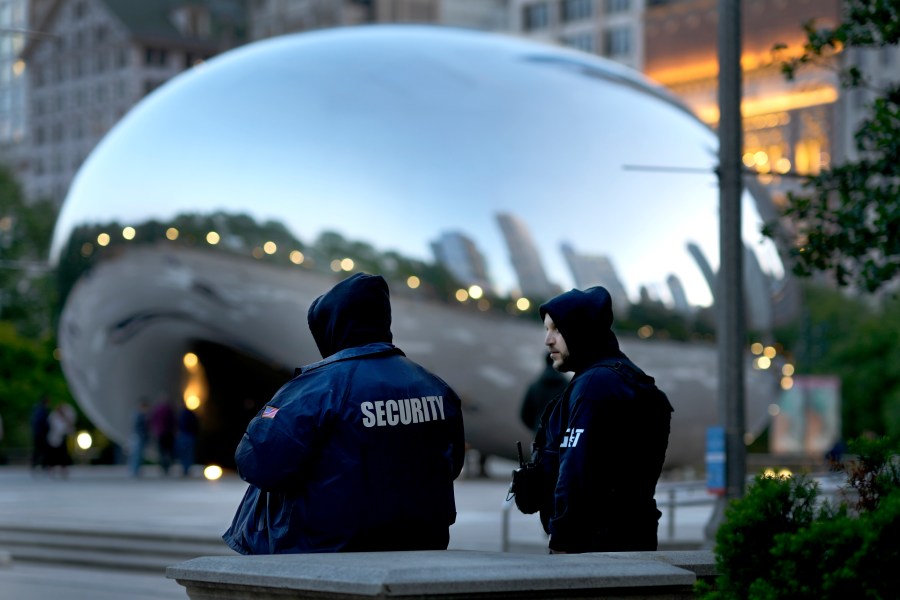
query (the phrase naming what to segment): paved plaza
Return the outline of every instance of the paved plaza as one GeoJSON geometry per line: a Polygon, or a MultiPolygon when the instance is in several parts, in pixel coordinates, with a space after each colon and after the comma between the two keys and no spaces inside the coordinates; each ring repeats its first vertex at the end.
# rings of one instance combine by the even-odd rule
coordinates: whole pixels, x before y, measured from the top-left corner
{"type": "MultiPolygon", "coordinates": [[[[26,468],[0,467],[0,531],[14,529],[37,536],[38,532],[77,533],[106,532],[123,537],[134,545],[149,537],[181,536],[204,541],[205,546],[198,546],[198,554],[230,553],[219,537],[228,525],[247,486],[231,472],[215,482],[200,478],[161,477],[151,468],[140,480],[128,477],[124,467],[74,467],[66,479],[33,476],[26,468]]],[[[14,600],[98,600],[160,598],[186,598],[185,590],[174,581],[166,579],[162,570],[118,568],[107,565],[92,565],[87,553],[82,555],[84,564],[74,565],[71,560],[56,561],[52,558],[22,559],[0,539],[0,600],[14,600]],[[12,558],[4,563],[4,551],[12,553],[12,558]]],[[[451,530],[450,549],[546,553],[546,539],[536,515],[527,516],[503,507],[512,463],[491,459],[488,463],[488,477],[463,477],[456,483],[458,518],[451,530]]],[[[709,517],[711,505],[679,506],[673,528],[669,527],[670,512],[666,510],[660,525],[661,547],[697,547],[703,542],[703,529],[709,517]]],[[[698,500],[706,492],[695,492],[698,500]]]]}

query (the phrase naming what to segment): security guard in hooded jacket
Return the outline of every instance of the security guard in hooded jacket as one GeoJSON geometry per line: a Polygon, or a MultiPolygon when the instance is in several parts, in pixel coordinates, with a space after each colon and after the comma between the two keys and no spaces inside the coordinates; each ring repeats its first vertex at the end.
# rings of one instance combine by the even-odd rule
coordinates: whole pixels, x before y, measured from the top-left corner
{"type": "Polygon", "coordinates": [[[240,476],[250,484],[224,539],[237,553],[254,554],[447,549],[450,527],[456,516],[453,481],[463,469],[464,438],[460,399],[445,382],[405,356],[392,342],[389,289],[383,277],[357,273],[314,301],[308,311],[308,325],[324,360],[302,367],[251,421],[234,455],[240,476]]]}
{"type": "Polygon", "coordinates": [[[562,293],[539,308],[547,331],[545,342],[557,371],[575,373],[566,390],[544,411],[535,442],[537,471],[543,483],[539,505],[544,528],[550,536],[549,546],[552,553],[564,553],[656,550],[659,513],[654,499],[656,483],[661,473],[668,441],[672,408],[665,394],[620,349],[611,327],[613,319],[610,294],[600,286],[562,293]]]}

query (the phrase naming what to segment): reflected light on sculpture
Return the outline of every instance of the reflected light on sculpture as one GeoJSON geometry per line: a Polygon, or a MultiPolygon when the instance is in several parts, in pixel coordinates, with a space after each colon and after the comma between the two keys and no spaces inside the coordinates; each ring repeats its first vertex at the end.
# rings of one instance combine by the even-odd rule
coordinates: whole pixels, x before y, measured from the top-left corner
{"type": "Polygon", "coordinates": [[[195,368],[198,364],[199,360],[196,354],[192,352],[184,354],[183,363],[186,368],[190,370],[195,368]]]}

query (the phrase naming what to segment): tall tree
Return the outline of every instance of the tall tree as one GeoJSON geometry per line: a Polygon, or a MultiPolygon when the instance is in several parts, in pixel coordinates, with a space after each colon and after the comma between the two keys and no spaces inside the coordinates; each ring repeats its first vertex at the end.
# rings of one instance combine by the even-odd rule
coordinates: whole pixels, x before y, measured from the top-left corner
{"type": "MultiPolygon", "coordinates": [[[[846,90],[871,90],[875,97],[855,133],[857,156],[842,164],[825,169],[805,182],[801,191],[788,194],[785,214],[794,223],[798,237],[793,268],[798,275],[807,276],[817,272],[831,273],[839,284],[873,292],[900,278],[900,80],[895,80],[879,89],[874,88],[873,79],[854,65],[847,64],[839,68],[841,85],[846,90]]],[[[782,69],[789,80],[806,64],[824,60],[851,49],[874,49],[897,45],[900,40],[900,0],[845,0],[843,4],[843,21],[834,29],[817,29],[814,22],[806,24],[807,43],[801,56],[782,63],[782,69]]],[[[777,224],[771,222],[763,231],[774,238],[777,224]]]]}
{"type": "Polygon", "coordinates": [[[14,324],[18,332],[27,337],[36,338],[50,335],[56,296],[55,289],[47,265],[47,254],[57,214],[55,206],[49,201],[26,203],[19,185],[8,171],[0,166],[0,319],[14,324]]]}

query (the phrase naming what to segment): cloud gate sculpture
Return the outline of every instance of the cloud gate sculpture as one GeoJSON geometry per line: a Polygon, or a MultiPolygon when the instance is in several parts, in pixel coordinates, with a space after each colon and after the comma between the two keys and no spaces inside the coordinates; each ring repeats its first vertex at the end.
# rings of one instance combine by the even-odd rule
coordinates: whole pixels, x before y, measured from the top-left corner
{"type": "MultiPolygon", "coordinates": [[[[686,322],[713,302],[718,226],[715,135],[660,88],[631,70],[592,56],[503,36],[427,26],[366,26],[279,37],[230,51],[170,81],[142,101],[108,134],[80,169],[60,214],[52,248],[65,299],[59,338],[63,369],[80,406],[107,435],[124,445],[137,402],[166,394],[190,405],[202,419],[200,459],[228,463],[246,422],[297,366],[319,359],[304,318],[309,303],[352,270],[385,274],[392,287],[395,344],[448,381],[464,399],[468,440],[485,453],[509,455],[531,435],[518,421],[519,401],[542,365],[543,329],[534,311],[539,301],[561,290],[601,283],[612,291],[623,328],[634,306],[656,299],[686,322]]],[[[620,328],[621,346],[669,392],[675,407],[669,465],[702,462],[705,427],[716,422],[716,349],[708,337],[666,338],[620,328]]],[[[765,197],[744,197],[744,239],[757,279],[754,317],[765,328],[773,282],[784,276],[776,250],[757,233],[765,197]]],[[[748,425],[759,423],[774,392],[774,379],[748,369],[748,425]]]]}

